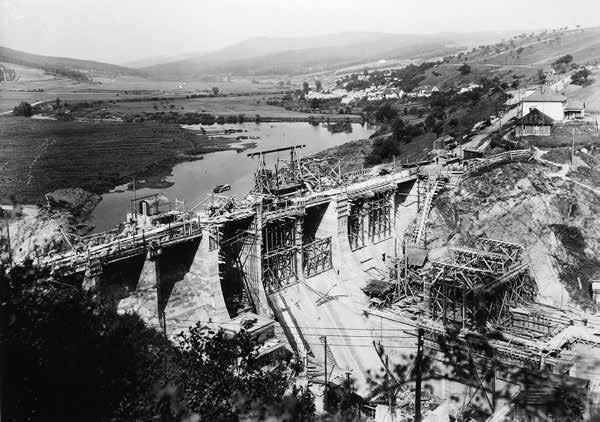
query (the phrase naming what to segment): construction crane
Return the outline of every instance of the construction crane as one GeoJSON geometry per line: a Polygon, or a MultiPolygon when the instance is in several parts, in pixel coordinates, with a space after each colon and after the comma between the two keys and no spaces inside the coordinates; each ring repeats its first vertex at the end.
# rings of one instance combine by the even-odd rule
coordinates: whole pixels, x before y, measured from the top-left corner
{"type": "Polygon", "coordinates": [[[300,159],[297,151],[307,146],[304,144],[297,145],[255,152],[246,154],[251,158],[258,157],[259,161],[258,165],[258,169],[255,175],[255,186],[252,192],[278,196],[297,191],[303,186],[303,177],[300,164],[300,159]],[[267,169],[265,157],[271,154],[278,154],[289,150],[290,154],[290,160],[285,163],[283,167],[280,167],[278,159],[275,165],[275,172],[267,169]]]}

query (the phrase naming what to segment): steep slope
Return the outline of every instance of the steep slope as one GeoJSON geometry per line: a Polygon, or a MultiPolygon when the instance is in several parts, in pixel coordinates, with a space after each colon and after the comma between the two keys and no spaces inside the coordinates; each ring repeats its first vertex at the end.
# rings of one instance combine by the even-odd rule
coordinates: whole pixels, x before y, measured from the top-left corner
{"type": "Polygon", "coordinates": [[[521,244],[526,248],[525,256],[539,285],[540,300],[559,306],[567,304],[569,300],[584,305],[591,305],[591,281],[600,277],[600,262],[597,258],[600,252],[600,197],[590,190],[563,177],[553,167],[530,163],[509,163],[468,179],[457,188],[441,195],[434,205],[430,219],[432,223],[428,246],[432,248],[431,257],[445,257],[447,245],[468,243],[471,238],[483,236],[521,244]]]}

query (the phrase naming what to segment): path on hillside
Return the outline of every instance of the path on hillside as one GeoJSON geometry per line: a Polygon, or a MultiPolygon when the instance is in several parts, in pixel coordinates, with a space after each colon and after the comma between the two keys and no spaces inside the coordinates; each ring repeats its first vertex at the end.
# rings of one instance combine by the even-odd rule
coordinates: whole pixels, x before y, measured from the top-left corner
{"type": "Polygon", "coordinates": [[[590,186],[573,179],[567,175],[571,169],[572,166],[568,164],[562,164],[558,163],[542,158],[544,154],[549,151],[543,151],[535,147],[534,148],[534,158],[538,161],[550,165],[559,167],[561,169],[556,172],[547,175],[551,177],[554,176],[574,183],[586,189],[591,191],[600,196],[600,189],[590,186]]]}
{"type": "Polygon", "coordinates": [[[518,115],[519,107],[514,107],[507,112],[500,118],[494,120],[490,126],[484,129],[483,129],[468,142],[462,145],[461,150],[461,156],[465,155],[464,154],[464,149],[476,149],[492,134],[500,129],[501,124],[505,124],[511,119],[518,115]]]}

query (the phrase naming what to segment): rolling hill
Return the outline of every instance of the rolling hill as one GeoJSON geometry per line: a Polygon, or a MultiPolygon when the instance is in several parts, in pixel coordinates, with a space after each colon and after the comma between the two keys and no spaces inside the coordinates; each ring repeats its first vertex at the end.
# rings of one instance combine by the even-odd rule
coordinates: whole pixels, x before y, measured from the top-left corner
{"type": "Polygon", "coordinates": [[[464,48],[476,45],[480,43],[495,42],[514,33],[506,32],[485,32],[483,33],[457,34],[453,33],[419,35],[413,34],[362,33],[340,33],[321,36],[301,38],[274,38],[262,37],[254,38],[205,54],[185,59],[142,68],[153,78],[182,80],[194,78],[209,74],[226,73],[248,76],[270,74],[284,74],[291,75],[316,72],[375,60],[396,58],[403,59],[436,57],[454,53],[464,48]]]}
{"type": "Polygon", "coordinates": [[[146,76],[142,70],[129,68],[101,62],[60,57],[38,55],[24,52],[0,46],[0,63],[10,63],[26,67],[41,69],[48,73],[66,77],[78,80],[90,80],[94,75],[103,76],[109,75],[114,76],[122,75],[125,76],[146,76]]]}

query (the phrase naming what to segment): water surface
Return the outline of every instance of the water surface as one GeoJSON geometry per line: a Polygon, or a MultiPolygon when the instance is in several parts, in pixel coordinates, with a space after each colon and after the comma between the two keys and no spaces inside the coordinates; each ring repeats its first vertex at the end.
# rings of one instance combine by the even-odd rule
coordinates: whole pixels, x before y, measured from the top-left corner
{"type": "MultiPolygon", "coordinates": [[[[172,174],[166,180],[175,184],[169,188],[157,189],[144,188],[136,191],[136,197],[157,193],[163,193],[174,203],[175,199],[184,201],[187,209],[206,198],[216,184],[231,184],[231,190],[225,194],[243,197],[253,188],[253,175],[258,163],[257,159],[248,158],[247,153],[257,151],[294,145],[305,144],[306,148],[302,150],[305,156],[357,139],[367,138],[373,133],[373,129],[353,123],[353,132],[332,134],[322,127],[315,127],[305,122],[293,122],[291,123],[251,123],[208,126],[206,130],[241,129],[248,131],[231,135],[259,136],[260,139],[241,142],[255,142],[257,146],[243,152],[231,151],[223,151],[203,155],[205,159],[177,164],[173,169],[172,174]]],[[[125,219],[126,212],[131,208],[132,192],[126,191],[106,193],[92,215],[91,220],[96,227],[95,231],[102,231],[111,229],[125,219]]],[[[284,152],[279,154],[279,159],[289,159],[289,152],[284,152]]],[[[201,125],[184,126],[199,132],[201,125]]],[[[273,154],[267,164],[272,165],[278,154],[273,154]]]]}

